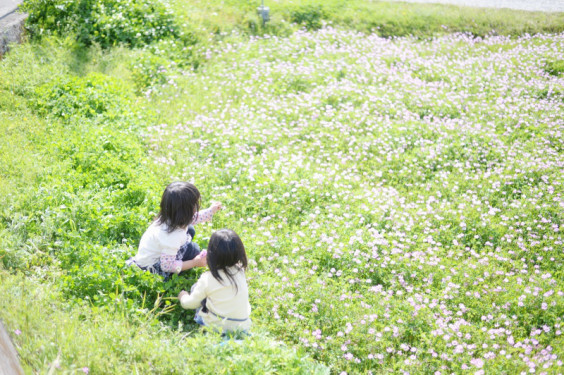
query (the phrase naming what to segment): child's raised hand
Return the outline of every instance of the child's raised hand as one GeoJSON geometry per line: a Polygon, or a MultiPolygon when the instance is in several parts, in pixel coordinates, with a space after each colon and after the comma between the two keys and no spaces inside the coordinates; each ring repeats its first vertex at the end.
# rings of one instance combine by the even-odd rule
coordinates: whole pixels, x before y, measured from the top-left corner
{"type": "Polygon", "coordinates": [[[207,254],[206,250],[204,250],[195,258],[194,259],[195,263],[195,267],[203,267],[207,266],[207,254]]]}
{"type": "Polygon", "coordinates": [[[210,208],[215,212],[213,213],[217,212],[223,208],[221,202],[213,202],[210,208]]]}

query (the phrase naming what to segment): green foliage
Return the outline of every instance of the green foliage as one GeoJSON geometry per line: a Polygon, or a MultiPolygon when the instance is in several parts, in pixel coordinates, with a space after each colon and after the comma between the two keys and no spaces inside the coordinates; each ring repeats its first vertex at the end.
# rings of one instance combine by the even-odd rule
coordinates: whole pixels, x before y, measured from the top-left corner
{"type": "Polygon", "coordinates": [[[133,66],[132,70],[133,78],[138,89],[141,90],[153,86],[163,84],[167,82],[167,70],[166,68],[169,64],[169,60],[164,57],[158,56],[148,52],[138,58],[133,66]]]}
{"type": "Polygon", "coordinates": [[[131,46],[138,46],[151,43],[162,38],[179,36],[174,21],[173,15],[166,2],[159,0],[150,1],[146,0],[82,0],[78,1],[66,0],[49,1],[45,0],[29,0],[24,3],[23,9],[29,14],[27,21],[28,28],[36,36],[47,34],[64,35],[70,32],[76,33],[78,40],[87,45],[96,43],[104,47],[108,47],[123,44],[131,46]]]}
{"type": "Polygon", "coordinates": [[[288,36],[292,32],[300,28],[317,29],[323,22],[366,33],[375,33],[384,37],[413,35],[423,38],[453,32],[464,32],[479,36],[492,34],[511,35],[546,33],[558,33],[564,31],[564,12],[532,12],[504,9],[463,7],[443,4],[424,4],[380,1],[350,0],[329,0],[325,1],[311,0],[295,2],[271,2],[266,5],[270,8],[271,21],[263,27],[256,13],[256,3],[241,0],[223,1],[208,1],[202,0],[186,1],[180,0],[171,3],[180,26],[189,25],[186,30],[195,32],[202,41],[222,39],[233,30],[243,34],[288,36]]]}
{"type": "MultiPolygon", "coordinates": [[[[43,156],[33,164],[39,169],[27,188],[21,189],[0,212],[0,231],[5,234],[2,240],[1,261],[5,268],[31,269],[35,267],[59,266],[66,272],[58,279],[65,294],[77,300],[88,298],[98,305],[107,304],[112,293],[122,293],[134,306],[155,301],[167,288],[159,277],[124,266],[125,259],[133,255],[135,245],[154,214],[151,210],[156,205],[161,186],[149,168],[147,152],[137,130],[146,122],[147,112],[140,113],[134,105],[133,87],[122,80],[94,72],[81,77],[62,73],[30,90],[22,91],[25,117],[11,122],[9,134],[18,134],[16,147],[24,146],[23,156],[29,154],[24,145],[33,143],[35,153],[43,156]],[[35,130],[32,126],[40,124],[34,116],[46,116],[47,124],[35,130]],[[41,163],[54,161],[51,167],[41,163]]],[[[0,155],[7,158],[12,151],[7,145],[1,149],[0,155]]],[[[14,67],[15,74],[22,74],[14,67]]]]}
{"type": "Polygon", "coordinates": [[[562,60],[554,60],[556,61],[551,61],[547,62],[545,67],[545,71],[554,76],[559,76],[564,73],[564,61],[562,60]]]}
{"type": "Polygon", "coordinates": [[[152,1],[144,0],[83,0],[79,1],[63,0],[26,0],[23,7],[29,14],[27,26],[34,35],[41,36],[48,34],[66,35],[70,32],[75,33],[80,41],[86,44],[97,43],[104,47],[125,44],[132,46],[146,45],[167,38],[175,38],[187,46],[194,44],[195,39],[202,41],[218,38],[234,30],[253,35],[267,34],[285,36],[292,32],[291,23],[310,29],[318,29],[323,21],[363,32],[375,32],[383,36],[415,35],[425,37],[448,32],[466,32],[482,36],[495,32],[504,35],[517,35],[564,31],[564,14],[558,13],[514,11],[503,9],[482,9],[456,6],[400,3],[333,0],[324,2],[308,1],[300,5],[282,2],[269,4],[271,11],[271,21],[264,28],[256,14],[256,7],[246,1],[238,0],[219,3],[212,1],[173,1],[171,7],[163,0],[152,1]]]}
{"type": "Polygon", "coordinates": [[[324,8],[320,5],[315,5],[309,4],[300,6],[290,11],[290,21],[303,26],[309,30],[316,30],[322,27],[322,21],[327,17],[327,13],[324,8]]]}
{"type": "MultiPolygon", "coordinates": [[[[60,77],[37,88],[35,105],[42,115],[51,115],[67,119],[74,116],[90,118],[103,114],[111,114],[110,117],[124,114],[119,113],[131,98],[127,88],[121,80],[109,78],[105,75],[97,73],[92,73],[85,77],[66,76],[60,77]]],[[[113,147],[108,142],[108,147],[113,147]]]]}
{"type": "MultiPolygon", "coordinates": [[[[167,40],[162,40],[147,47],[137,55],[135,59],[130,65],[133,80],[139,93],[145,89],[167,83],[183,69],[196,69],[201,65],[203,58],[198,48],[191,44],[187,46],[181,41],[167,40]]],[[[195,40],[189,43],[195,43],[195,40]]]]}
{"type": "Polygon", "coordinates": [[[171,329],[165,329],[158,321],[163,312],[160,306],[147,303],[135,309],[119,295],[113,295],[105,308],[93,305],[88,301],[83,302],[77,301],[71,308],[65,304],[54,283],[26,277],[22,274],[10,275],[0,270],[0,318],[12,336],[20,357],[24,359],[21,363],[25,371],[30,372],[42,369],[49,371],[76,373],[90,372],[95,374],[168,373],[182,374],[188,371],[200,374],[224,373],[267,374],[329,374],[328,368],[315,362],[302,350],[289,347],[275,340],[266,333],[258,331],[240,341],[226,340],[210,332],[203,334],[196,330],[188,333],[184,332],[182,322],[171,329]]]}
{"type": "Polygon", "coordinates": [[[562,289],[561,155],[563,148],[559,119],[563,95],[560,81],[541,72],[561,77],[561,39],[554,36],[474,39],[470,34],[446,36],[424,41],[408,38],[387,40],[354,32],[423,37],[450,32],[518,34],[562,29],[562,15],[362,1],[272,3],[272,22],[263,27],[257,20],[253,4],[236,0],[217,2],[174,2],[175,16],[158,12],[150,23],[149,2],[31,2],[30,28],[36,35],[73,33],[80,41],[47,36],[15,48],[0,62],[0,195],[0,269],[0,313],[15,338],[27,372],[78,371],[87,366],[92,373],[327,373],[326,363],[336,373],[401,372],[476,372],[471,360],[491,354],[483,347],[504,349],[507,355],[488,359],[484,371],[495,373],[527,372],[525,361],[556,367],[556,362],[540,363],[542,349],[562,357],[562,289]],[[249,283],[255,335],[240,342],[223,342],[212,334],[201,335],[192,321],[193,312],[181,310],[175,298],[180,289],[188,290],[203,270],[193,270],[167,280],[123,263],[135,253],[140,236],[155,215],[161,190],[171,180],[194,180],[206,199],[221,199],[226,209],[197,230],[202,248],[214,227],[233,227],[244,240],[249,258],[249,283]],[[317,29],[326,22],[333,27],[290,35],[297,28],[317,29]],[[249,34],[283,36],[258,38],[246,39],[249,34]],[[98,22],[75,23],[88,15],[98,22]],[[465,347],[455,356],[455,340],[465,347]],[[120,19],[119,3],[128,7],[120,19]],[[160,28],[153,21],[181,29],[160,28]],[[499,327],[512,331],[510,339],[499,327]]]}

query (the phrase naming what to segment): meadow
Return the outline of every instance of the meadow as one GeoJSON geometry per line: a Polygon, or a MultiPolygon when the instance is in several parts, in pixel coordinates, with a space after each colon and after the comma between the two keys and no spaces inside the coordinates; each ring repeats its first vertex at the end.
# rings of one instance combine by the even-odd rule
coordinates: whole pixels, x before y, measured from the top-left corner
{"type": "Polygon", "coordinates": [[[163,373],[320,374],[460,374],[562,373],[564,311],[563,224],[564,38],[557,14],[462,9],[451,7],[352,1],[339,13],[339,1],[272,4],[273,22],[262,28],[248,2],[121,2],[89,2],[93,8],[73,9],[73,2],[58,0],[60,7],[44,8],[45,2],[30,0],[30,41],[13,48],[0,62],[0,243],[0,317],[12,335],[26,373],[97,374],[163,373]],[[213,230],[228,226],[244,240],[250,262],[248,276],[254,333],[238,344],[199,330],[192,321],[193,312],[180,310],[174,298],[181,289],[189,289],[202,269],[167,280],[123,265],[157,211],[162,188],[175,179],[193,181],[203,194],[203,205],[218,199],[225,207],[211,223],[198,226],[195,240],[204,248],[213,230]],[[100,4],[122,6],[124,17],[114,16],[76,29],[75,18],[104,11],[100,4]],[[373,30],[390,18],[396,20],[393,33],[373,30]],[[143,7],[156,6],[155,17],[145,21],[143,7]],[[492,16],[504,23],[492,32],[492,16]],[[308,16],[296,19],[297,9],[308,16]]]}

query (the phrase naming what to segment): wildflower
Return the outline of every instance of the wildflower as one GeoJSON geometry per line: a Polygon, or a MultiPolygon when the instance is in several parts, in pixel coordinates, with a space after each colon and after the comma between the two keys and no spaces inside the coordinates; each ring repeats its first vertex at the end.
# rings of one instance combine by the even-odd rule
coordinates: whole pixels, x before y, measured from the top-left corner
{"type": "Polygon", "coordinates": [[[472,365],[473,365],[478,368],[482,368],[484,364],[484,361],[482,359],[478,358],[475,358],[470,361],[472,365]]]}

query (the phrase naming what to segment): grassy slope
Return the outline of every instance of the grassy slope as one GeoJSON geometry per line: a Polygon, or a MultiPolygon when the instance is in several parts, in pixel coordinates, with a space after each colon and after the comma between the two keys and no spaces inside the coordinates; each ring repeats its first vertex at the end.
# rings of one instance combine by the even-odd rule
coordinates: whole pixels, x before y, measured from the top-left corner
{"type": "Polygon", "coordinates": [[[12,276],[0,272],[2,308],[10,307],[10,314],[2,314],[3,321],[10,327],[17,327],[21,334],[14,334],[18,351],[21,357],[26,373],[50,371],[68,373],[116,374],[149,373],[161,374],[166,373],[267,373],[324,374],[324,369],[309,359],[303,350],[290,348],[260,332],[255,332],[253,337],[238,344],[233,341],[223,341],[219,336],[211,334],[207,336],[160,329],[160,324],[157,319],[160,309],[148,309],[135,320],[129,319],[126,309],[118,303],[104,310],[91,309],[87,306],[67,306],[62,296],[53,291],[53,285],[42,280],[29,280],[22,275],[12,276]]]}
{"type": "Polygon", "coordinates": [[[442,369],[461,373],[476,357],[496,355],[488,364],[488,371],[513,373],[527,368],[518,358],[520,350],[507,343],[506,333],[526,345],[540,325],[551,327],[534,351],[548,345],[560,359],[560,330],[564,305],[556,300],[563,295],[561,235],[557,230],[564,220],[558,208],[562,198],[562,140],[557,138],[562,131],[562,80],[558,73],[548,74],[550,62],[562,60],[562,37],[472,39],[465,36],[439,38],[427,43],[408,38],[391,41],[330,29],[318,34],[300,33],[287,39],[244,41],[229,40],[215,47],[202,71],[177,78],[154,94],[152,103],[161,110],[159,136],[151,141],[161,149],[186,150],[170,154],[169,173],[195,181],[230,208],[217,225],[231,226],[245,238],[253,260],[251,287],[259,293],[252,302],[261,325],[278,336],[309,348],[322,361],[352,373],[403,369],[417,374],[442,369]],[[418,353],[413,362],[404,351],[413,349],[418,353]],[[535,297],[525,298],[534,287],[540,291],[535,297]],[[193,144],[185,144],[182,136],[199,140],[193,144]]]}
{"type": "Polygon", "coordinates": [[[261,3],[238,0],[216,1],[191,1],[176,0],[172,2],[175,13],[188,24],[192,24],[196,29],[214,33],[225,32],[236,29],[251,33],[287,34],[292,27],[288,23],[301,21],[303,26],[319,27],[321,23],[326,22],[367,33],[374,32],[382,36],[403,36],[407,35],[426,36],[448,32],[468,32],[478,36],[494,33],[502,35],[520,35],[526,33],[556,33],[564,31],[564,13],[531,12],[502,9],[462,7],[436,4],[421,4],[378,1],[343,0],[315,1],[290,1],[284,0],[265,3],[271,9],[271,21],[264,30],[257,20],[256,7],[261,3]]]}
{"type": "MultiPolygon", "coordinates": [[[[38,112],[36,89],[59,79],[65,80],[75,76],[90,77],[92,73],[100,73],[125,85],[125,91],[134,94],[139,61],[146,62],[145,56],[154,57],[150,52],[118,49],[107,52],[77,48],[73,43],[45,40],[43,45],[33,44],[17,48],[1,63],[0,100],[1,127],[7,131],[1,141],[2,178],[1,191],[6,198],[2,205],[2,231],[0,255],[5,266],[22,270],[29,275],[37,275],[26,281],[11,272],[2,271],[2,302],[0,315],[12,330],[20,329],[24,332],[15,339],[28,371],[40,371],[51,367],[58,356],[63,370],[77,373],[84,366],[97,373],[130,373],[135,370],[142,372],[183,372],[186,359],[188,368],[204,372],[232,372],[255,365],[254,372],[259,373],[265,369],[266,357],[271,359],[272,371],[287,373],[293,368],[297,372],[309,373],[315,367],[301,351],[278,345],[269,337],[260,333],[243,346],[225,351],[217,350],[216,341],[194,333],[194,338],[182,341],[185,332],[165,329],[146,322],[155,322],[149,312],[131,312],[138,307],[114,307],[112,300],[120,296],[100,296],[105,300],[93,308],[80,304],[67,306],[66,298],[84,297],[86,288],[96,287],[106,278],[112,279],[115,275],[92,275],[73,271],[72,275],[84,284],[62,287],[60,269],[66,270],[70,260],[58,250],[57,241],[74,246],[82,240],[75,239],[83,236],[85,251],[97,258],[78,260],[92,264],[102,270],[114,270],[110,267],[104,268],[109,256],[117,258],[117,263],[133,251],[139,234],[148,220],[163,185],[171,178],[187,178],[196,180],[210,199],[220,197],[233,209],[218,220],[212,227],[231,226],[243,233],[255,262],[251,275],[253,289],[257,291],[253,301],[255,307],[258,332],[269,331],[289,344],[310,345],[314,340],[303,331],[322,328],[328,349],[320,353],[310,347],[309,352],[327,364],[355,372],[379,365],[367,363],[358,367],[343,360],[340,345],[346,345],[347,339],[353,343],[350,350],[358,357],[366,356],[369,351],[384,349],[380,344],[365,345],[373,340],[365,336],[366,331],[359,322],[364,313],[363,299],[358,300],[360,294],[367,293],[362,287],[346,286],[356,276],[350,273],[356,264],[346,254],[341,261],[320,251],[313,252],[309,263],[295,259],[291,248],[302,247],[301,251],[318,248],[315,229],[306,229],[299,223],[313,219],[313,225],[326,225],[328,218],[315,218],[317,207],[309,203],[313,199],[325,201],[320,207],[340,203],[325,194],[335,194],[328,185],[307,186],[313,176],[307,168],[299,166],[294,170],[288,165],[289,176],[283,173],[274,179],[261,177],[255,182],[244,169],[220,167],[234,160],[244,163],[247,158],[256,158],[259,175],[264,174],[264,168],[276,170],[278,155],[286,155],[289,149],[305,152],[320,145],[309,140],[309,133],[323,135],[324,139],[339,139],[340,133],[329,132],[310,118],[315,126],[280,137],[274,137],[259,126],[254,135],[229,124],[216,124],[232,131],[229,144],[224,146],[225,139],[216,141],[205,124],[194,128],[180,126],[169,135],[171,125],[195,120],[195,111],[211,118],[222,112],[235,121],[244,122],[246,105],[257,117],[260,113],[254,96],[239,100],[235,105],[226,104],[235,94],[245,98],[246,91],[259,92],[265,88],[283,96],[283,101],[274,101],[274,106],[270,109],[275,116],[266,121],[294,123],[300,117],[315,116],[301,101],[294,102],[294,94],[306,93],[319,85],[327,84],[327,76],[273,75],[275,84],[244,87],[254,81],[252,74],[240,77],[223,77],[222,72],[227,71],[233,61],[243,64],[248,61],[265,59],[259,50],[237,53],[213,58],[200,76],[177,80],[178,71],[172,70],[162,74],[163,82],[175,82],[146,102],[140,97],[133,103],[128,102],[117,109],[131,111],[135,118],[146,112],[152,115],[137,122],[128,117],[126,129],[118,122],[77,117],[76,121],[52,117],[45,119],[45,113],[38,112]],[[119,166],[125,175],[134,176],[132,184],[125,189],[116,188],[120,183],[108,178],[106,186],[96,186],[87,176],[103,176],[105,170],[77,171],[77,165],[93,162],[87,157],[82,159],[73,157],[68,151],[84,144],[83,137],[87,134],[93,148],[86,143],[81,153],[95,155],[102,150],[108,151],[106,140],[98,145],[100,134],[97,130],[102,124],[107,124],[105,129],[113,134],[117,145],[125,146],[135,157],[135,162],[125,158],[127,166],[119,166]],[[305,240],[301,246],[291,242],[274,241],[266,233],[273,231],[290,240],[303,229],[310,240],[305,240]],[[331,307],[334,296],[343,291],[345,301],[350,298],[353,302],[345,309],[331,307]],[[290,185],[297,191],[288,198],[284,187],[290,181],[302,181],[306,186],[290,185]],[[297,283],[309,280],[305,288],[275,284],[285,278],[297,283]],[[340,269],[344,276],[336,281],[329,280],[325,275],[333,268],[340,269]],[[31,313],[38,310],[47,311],[54,325],[45,325],[43,318],[31,313]],[[158,169],[150,162],[155,157],[175,164],[158,169]],[[194,354],[203,347],[209,358],[217,358],[218,362],[200,361],[200,357],[194,354]],[[178,134],[187,139],[195,137],[204,141],[201,145],[179,141],[178,134]],[[154,355],[152,348],[160,348],[164,345],[170,349],[164,357],[154,355]],[[120,226],[130,231],[124,234],[100,228],[106,226],[120,226]],[[278,201],[263,202],[257,207],[253,202],[270,194],[278,201]],[[332,319],[324,319],[310,312],[313,303],[318,309],[332,319]],[[354,325],[351,335],[340,338],[337,333],[348,329],[348,321],[354,325]],[[212,89],[226,79],[234,79],[233,83],[218,91],[212,89]],[[185,150],[190,157],[165,151],[171,142],[174,150],[185,150]],[[109,249],[90,248],[87,241],[110,245],[109,249]],[[249,148],[242,159],[236,144],[244,144],[249,148]],[[321,288],[315,284],[320,281],[328,283],[327,298],[321,288]],[[59,225],[73,235],[64,236],[56,231],[59,225]],[[308,272],[313,265],[318,269],[319,275],[311,276],[308,272]],[[305,321],[291,312],[287,305],[305,316],[305,321]],[[215,144],[218,152],[210,152],[205,144],[215,144]],[[146,195],[140,200],[134,197],[141,189],[146,195]],[[188,166],[208,164],[208,168],[198,169],[188,166]],[[52,293],[42,288],[41,283],[56,291],[52,293]],[[294,138],[300,140],[301,146],[292,146],[294,138]],[[282,314],[283,320],[274,320],[273,315],[282,314]],[[138,138],[138,133],[149,134],[149,138],[138,138]],[[299,108],[299,114],[293,114],[289,108],[299,108]],[[305,207],[304,213],[290,208],[305,207]],[[146,127],[154,124],[163,124],[155,129],[146,127]],[[127,214],[133,206],[136,216],[127,214]],[[335,344],[330,344],[329,335],[336,339],[335,344]],[[247,225],[241,225],[241,219],[249,220],[247,225]],[[263,298],[258,291],[268,294],[268,298],[263,298]],[[117,247],[118,253],[106,252],[117,247]],[[120,194],[131,200],[123,202],[120,194]],[[294,267],[297,272],[296,277],[290,272],[294,267]],[[25,298],[29,295],[36,297],[29,301],[25,298]],[[131,327],[136,333],[128,335],[131,327]],[[321,304],[314,301],[321,296],[321,304]],[[150,153],[144,148],[151,145],[150,153]],[[290,298],[287,293],[297,293],[290,298]],[[209,173],[216,170],[211,179],[209,173]],[[288,269],[288,262],[292,264],[292,269],[288,269]],[[253,353],[255,357],[249,358],[249,353],[253,353]],[[270,150],[265,140],[272,145],[270,150]],[[69,142],[60,144],[66,138],[69,142]],[[154,134],[162,134],[155,139],[154,134]],[[89,336],[83,332],[93,332],[89,336]],[[68,221],[69,216],[75,224],[68,221]],[[126,167],[134,168],[130,172],[126,167]]],[[[478,35],[486,35],[494,26],[499,33],[508,34],[543,31],[560,31],[561,15],[531,14],[523,12],[468,10],[462,12],[453,7],[375,3],[348,2],[344,11],[334,11],[339,4],[324,2],[325,20],[348,25],[356,30],[367,31],[380,25],[383,35],[412,33],[425,36],[434,31],[442,32],[445,22],[450,30],[470,31],[478,35]],[[475,25],[468,29],[468,14],[478,18],[475,25]]],[[[199,12],[187,11],[182,17],[209,31],[249,30],[248,18],[254,20],[253,6],[239,2],[227,2],[222,5],[190,2],[199,12]],[[218,13],[217,18],[204,16],[214,12],[218,13]],[[201,14],[200,22],[193,14],[201,14]]],[[[429,199],[425,189],[439,189],[439,185],[420,186],[414,190],[418,198],[409,198],[409,189],[404,185],[406,181],[418,182],[402,165],[410,165],[413,171],[419,167],[414,160],[426,155],[421,149],[414,159],[409,155],[378,165],[344,164],[354,171],[353,179],[373,170],[390,170],[389,175],[384,175],[391,190],[382,190],[378,194],[387,194],[396,190],[415,203],[420,199],[429,199]]],[[[415,99],[420,93],[415,89],[404,93],[411,97],[391,106],[381,101],[378,110],[389,111],[389,115],[397,114],[398,108],[421,115],[430,114],[446,117],[455,115],[447,105],[437,105],[433,102],[419,102],[415,99]]],[[[356,241],[350,233],[363,228],[362,220],[368,220],[380,230],[391,224],[390,218],[392,214],[378,211],[378,207],[371,207],[376,212],[367,215],[358,201],[339,194],[339,200],[344,199],[363,219],[359,222],[355,221],[352,229],[337,233],[337,244],[341,247],[356,241]]],[[[487,142],[487,130],[484,133],[460,140],[455,131],[449,136],[454,145],[445,158],[474,157],[476,162],[487,164],[483,157],[495,157],[494,150],[485,145],[478,155],[468,154],[465,144],[476,141],[483,145],[487,142]]],[[[561,317],[561,304],[547,316],[536,306],[536,300],[527,305],[527,313],[518,318],[535,328],[539,319],[554,326],[557,317],[561,317]]],[[[293,6],[286,3],[271,4],[273,15],[272,30],[284,36],[295,28],[282,21],[282,17],[290,20],[293,6]]],[[[499,110],[493,102],[504,95],[493,88],[489,97],[491,110],[479,110],[482,98],[470,106],[467,116],[473,117],[480,123],[497,118],[499,110]]],[[[413,139],[402,128],[401,123],[374,133],[385,139],[397,139],[399,143],[391,143],[391,151],[413,146],[413,139]]],[[[437,71],[424,66],[409,67],[410,73],[432,85],[453,75],[460,74],[459,70],[437,71]]],[[[472,182],[461,176],[449,181],[450,185],[459,183],[467,189],[479,191],[479,196],[502,204],[505,199],[486,191],[480,191],[482,183],[492,182],[486,178],[472,182]]],[[[361,103],[367,99],[354,92],[339,92],[322,99],[318,104],[337,106],[348,103],[361,103]]],[[[534,147],[535,139],[524,132],[510,132],[505,141],[524,152],[534,147]]],[[[554,132],[554,127],[544,111],[531,110],[530,116],[543,119],[548,125],[542,125],[542,121],[531,125],[529,130],[539,138],[544,131],[554,132]]],[[[502,41],[475,51],[458,40],[459,45],[477,57],[496,51],[510,50],[515,47],[502,41]]],[[[411,232],[438,231],[445,241],[451,241],[460,232],[440,226],[440,222],[433,222],[437,226],[411,228],[411,232]]],[[[386,285],[397,285],[398,279],[386,273],[367,272],[366,276],[386,285]]],[[[410,311],[404,297],[388,300],[382,308],[400,311],[410,311]]],[[[311,47],[310,42],[297,38],[295,47],[281,46],[294,52],[296,68],[301,67],[300,42],[305,49],[311,47]]],[[[434,132],[416,122],[410,124],[416,128],[421,139],[437,140],[434,132]]],[[[516,183],[538,194],[534,187],[527,187],[528,178],[534,178],[540,184],[535,173],[524,176],[517,174],[516,183]]],[[[362,197],[367,191],[365,186],[349,182],[345,186],[351,186],[351,193],[362,197]]],[[[478,269],[474,276],[479,279],[482,275],[477,271],[494,273],[507,266],[501,264],[478,269]]],[[[376,79],[383,91],[378,94],[385,97],[387,86],[403,93],[404,85],[386,84],[376,79]]],[[[537,261],[542,271],[553,266],[557,276],[561,265],[560,254],[556,254],[557,262],[550,265],[537,261]]],[[[401,358],[391,356],[380,368],[400,366],[401,358]]],[[[505,233],[504,222],[498,223],[488,235],[501,237],[501,233],[505,233]]],[[[442,189],[453,203],[464,203],[470,196],[459,197],[442,189]]],[[[549,202],[540,202],[548,205],[547,213],[557,222],[562,220],[549,202]]],[[[493,306],[478,304],[472,307],[476,313],[486,314],[493,306]]],[[[381,62],[393,67],[402,63],[395,56],[389,56],[381,62]]],[[[444,285],[437,283],[431,296],[442,299],[444,285]]],[[[402,274],[412,269],[399,258],[394,258],[402,267],[393,270],[402,274]]],[[[433,322],[436,311],[422,313],[422,322],[433,322]]],[[[435,279],[452,276],[437,271],[430,265],[424,272],[436,273],[435,279]]],[[[554,348],[559,346],[557,337],[543,337],[543,343],[551,343],[554,348]]],[[[313,161],[312,165],[319,164],[319,174],[329,174],[331,170],[324,170],[324,161],[313,161]]],[[[126,100],[102,90],[109,102],[126,100]]],[[[516,282],[510,294],[516,303],[520,290],[516,282]]],[[[396,348],[402,343],[390,338],[381,343],[396,348]]],[[[540,90],[530,94],[541,101],[548,93],[540,90]]],[[[453,210],[448,218],[455,226],[461,223],[453,210]]],[[[342,72],[334,71],[335,79],[344,79],[348,73],[345,68],[342,72]]],[[[351,77],[357,77],[352,59],[342,67],[351,67],[351,77]]],[[[337,142],[336,150],[342,154],[349,146],[337,142]]],[[[326,58],[332,64],[342,58],[329,54],[326,58]]],[[[173,57],[166,52],[158,56],[161,62],[173,57]]],[[[420,45],[407,44],[407,50],[419,51],[420,45]]],[[[405,319],[409,314],[399,313],[393,316],[396,325],[398,317],[405,319]]],[[[174,6],[180,9],[189,9],[185,3],[176,2],[174,6]]],[[[496,123],[496,130],[508,131],[503,123],[496,123]]],[[[529,219],[540,213],[529,207],[529,219]]],[[[542,139],[547,142],[556,142],[548,133],[542,139]]],[[[401,337],[418,345],[417,337],[401,337]]],[[[514,215],[522,211],[516,208],[504,213],[514,215]]],[[[446,262],[445,267],[457,267],[457,262],[446,262]]],[[[555,239],[545,241],[543,245],[554,246],[555,239]]],[[[500,360],[497,366],[507,369],[508,364],[500,360]]],[[[371,326],[383,333],[384,327],[376,324],[371,326]]],[[[371,152],[386,145],[377,142],[371,152]]],[[[548,170],[550,178],[558,179],[553,170],[548,170]]],[[[428,53],[431,57],[434,52],[421,48],[421,54],[428,53]]],[[[438,342],[429,348],[441,348],[444,343],[438,342]]],[[[277,56],[281,68],[286,57],[277,56]]],[[[554,85],[556,95],[561,95],[560,86],[554,85]]],[[[438,366],[441,364],[430,360],[426,365],[438,366]]],[[[559,66],[558,60],[550,60],[551,66],[559,66]]],[[[208,233],[211,227],[202,227],[201,233],[208,233]]],[[[534,259],[527,258],[531,268],[535,263],[534,259]]],[[[423,285],[421,281],[412,281],[413,286],[423,285]]],[[[481,75],[477,65],[474,79],[481,75]]],[[[556,289],[561,288],[561,279],[558,278],[556,289]]],[[[323,120],[327,121],[335,115],[328,114],[323,120]]],[[[521,202],[517,200],[508,200],[512,205],[521,202]]],[[[469,210],[464,214],[475,215],[475,211],[469,210]]],[[[549,286],[539,282],[537,286],[544,288],[549,286]]],[[[339,121],[348,121],[345,114],[339,121]]],[[[225,44],[213,48],[222,50],[225,44]]],[[[188,317],[180,322],[190,323],[188,317]]],[[[527,337],[524,332],[516,338],[527,337]]],[[[420,328],[426,330],[427,326],[423,323],[420,328]]],[[[479,337],[480,324],[475,334],[479,337]]],[[[450,56],[447,47],[444,56],[450,56]]],[[[475,85],[474,90],[481,91],[480,87],[475,85]]],[[[242,42],[235,37],[232,42],[242,42]]],[[[536,82],[539,77],[529,77],[536,82]]],[[[489,302],[499,302],[493,297],[489,302]]],[[[397,239],[390,233],[390,240],[397,239]]],[[[378,313],[385,315],[387,311],[383,310],[378,313]]],[[[327,144],[328,149],[336,144],[327,144]]],[[[439,163],[432,168],[441,168],[439,163]]],[[[465,317],[469,320],[480,317],[465,317]]],[[[323,71],[315,67],[314,72],[323,71]]],[[[369,136],[367,141],[375,141],[369,136]]],[[[478,265],[471,261],[470,266],[478,265]]],[[[189,281],[180,286],[189,285],[189,281]]],[[[501,322],[503,318],[495,316],[501,322]]],[[[283,163],[291,161],[282,159],[283,163]]]]}
{"type": "MultiPolygon", "coordinates": [[[[135,151],[143,143],[127,126],[139,131],[144,122],[134,104],[125,101],[131,86],[116,77],[124,77],[123,66],[131,66],[133,52],[117,49],[108,53],[94,49],[89,51],[76,50],[66,42],[51,38],[39,44],[27,44],[16,48],[2,63],[0,114],[1,128],[7,130],[0,146],[2,162],[2,192],[6,198],[3,202],[1,216],[1,277],[0,317],[14,334],[14,338],[26,373],[59,369],[68,373],[80,373],[87,369],[93,373],[106,374],[212,372],[229,373],[245,371],[252,373],[326,373],[325,366],[314,364],[302,350],[287,347],[258,330],[240,345],[222,344],[222,339],[199,334],[191,320],[191,315],[182,313],[182,322],[164,328],[157,318],[171,314],[164,301],[154,303],[144,295],[131,298],[123,284],[123,260],[135,250],[127,241],[135,242],[149,220],[164,181],[152,163],[146,167],[147,157],[135,151]],[[105,104],[120,103],[116,111],[134,113],[134,119],[90,117],[76,112],[95,104],[105,104]],[[58,97],[47,118],[39,109],[53,92],[40,90],[54,82],[58,90],[72,90],[66,96],[58,97]],[[78,71],[94,86],[86,89],[80,80],[72,81],[78,71]],[[106,90],[104,84],[123,82],[118,93],[106,90]],[[83,100],[77,108],[71,100],[73,93],[83,100]],[[139,201],[138,191],[153,195],[139,201]],[[126,184],[121,186],[122,173],[128,175],[126,184]],[[129,159],[128,152],[133,152],[137,159],[129,159]],[[125,233],[116,233],[116,227],[122,227],[125,233]],[[57,110],[62,116],[52,116],[57,110]]],[[[148,274],[138,274],[137,285],[143,279],[162,293],[162,282],[148,274]]],[[[187,289],[194,281],[194,275],[189,279],[183,279],[180,288],[187,289]]]]}

